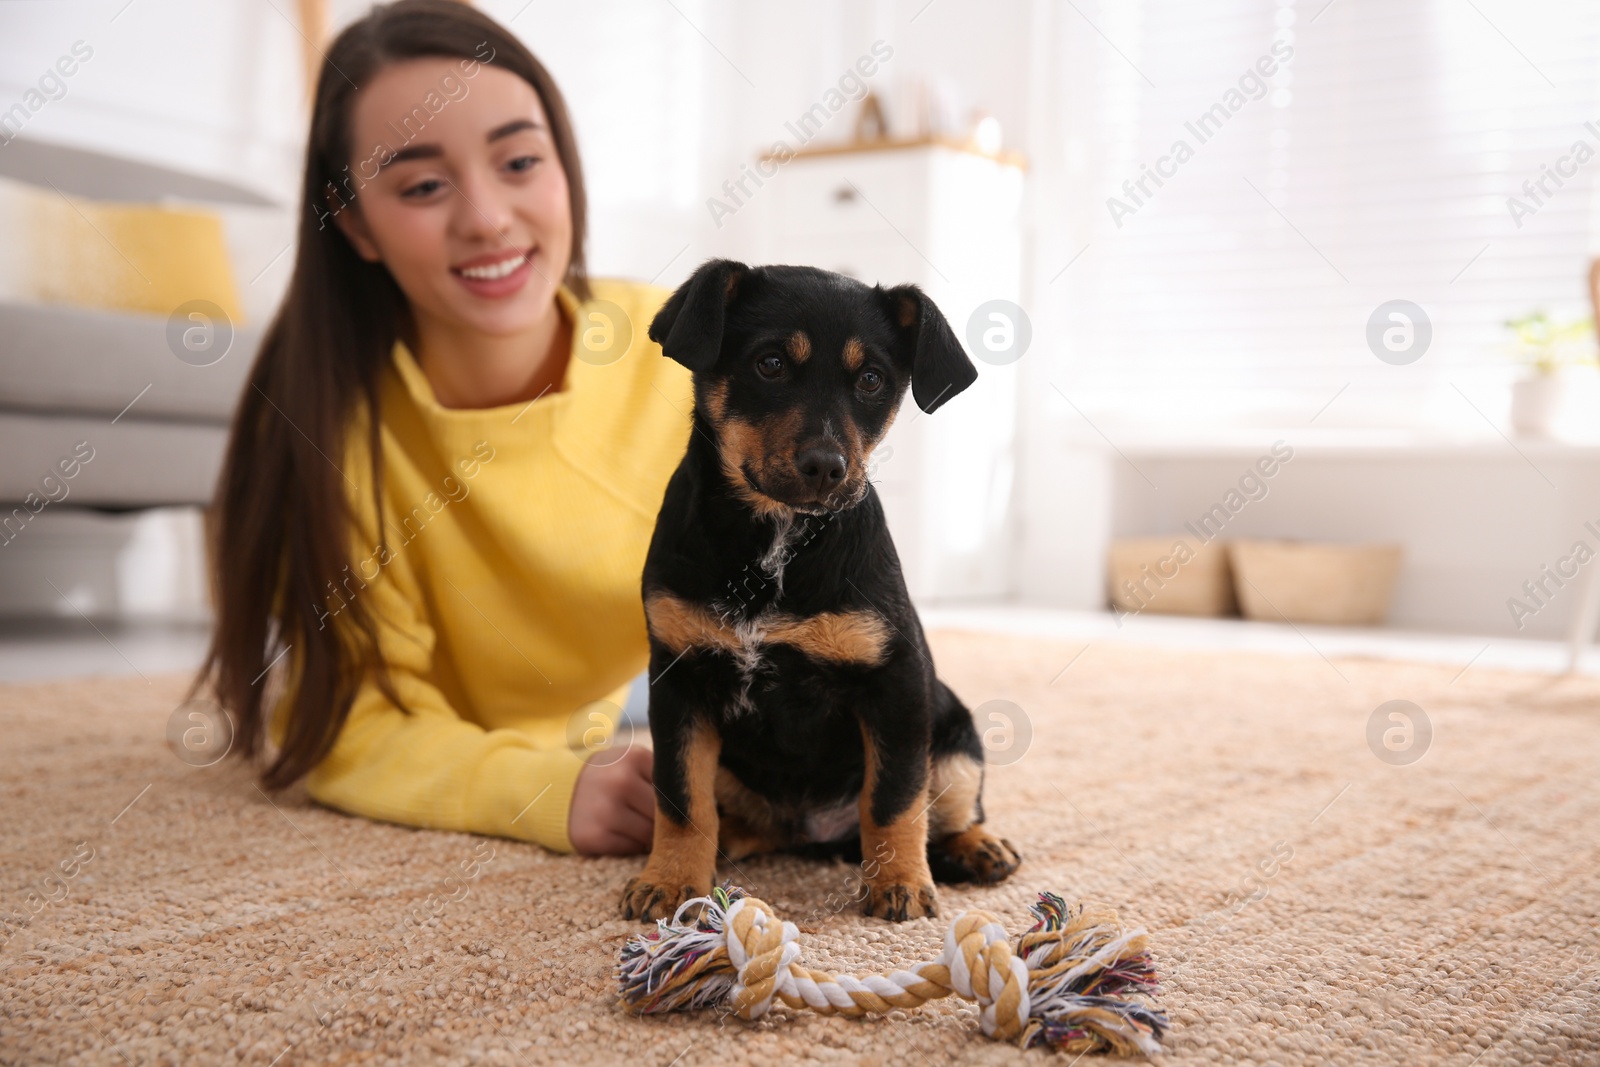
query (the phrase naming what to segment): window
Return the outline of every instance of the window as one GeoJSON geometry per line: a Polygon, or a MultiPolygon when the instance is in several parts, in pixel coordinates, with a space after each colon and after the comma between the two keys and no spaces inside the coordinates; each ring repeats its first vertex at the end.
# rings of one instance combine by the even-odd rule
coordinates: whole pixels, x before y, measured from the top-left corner
{"type": "Polygon", "coordinates": [[[1409,0],[1405,3],[1329,0],[1144,0],[1060,8],[1048,102],[1064,135],[1060,147],[1035,146],[1042,168],[1032,194],[1071,202],[1061,215],[1069,240],[1043,240],[1035,266],[1035,304],[1062,351],[1052,376],[1075,401],[1120,421],[1217,423],[1254,419],[1287,424],[1429,426],[1490,434],[1485,418],[1504,423],[1508,382],[1522,373],[1509,358],[1505,320],[1542,307],[1565,317],[1589,314],[1586,274],[1593,251],[1600,155],[1600,5],[1515,5],[1494,0],[1409,0]],[[1420,304],[1431,322],[1431,343],[1422,358],[1404,367],[1381,362],[1367,347],[1367,322],[1379,305],[1398,298],[1420,304]]]}

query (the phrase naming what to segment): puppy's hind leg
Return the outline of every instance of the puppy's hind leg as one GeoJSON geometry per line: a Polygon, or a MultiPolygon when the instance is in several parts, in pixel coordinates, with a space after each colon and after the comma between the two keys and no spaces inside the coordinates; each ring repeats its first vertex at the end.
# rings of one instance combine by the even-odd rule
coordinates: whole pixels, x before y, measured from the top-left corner
{"type": "Polygon", "coordinates": [[[715,795],[719,816],[719,851],[722,858],[732,863],[754,855],[779,850],[788,844],[790,835],[785,832],[769,801],[749,789],[725,766],[718,766],[715,780],[715,795]]]}
{"type": "Polygon", "coordinates": [[[984,749],[969,711],[944,683],[934,679],[936,708],[930,759],[930,796],[935,797],[929,809],[928,856],[930,870],[938,883],[976,882],[987,885],[1005,880],[1018,868],[1022,857],[1010,841],[993,835],[983,828],[982,786],[985,770],[984,749]]]}

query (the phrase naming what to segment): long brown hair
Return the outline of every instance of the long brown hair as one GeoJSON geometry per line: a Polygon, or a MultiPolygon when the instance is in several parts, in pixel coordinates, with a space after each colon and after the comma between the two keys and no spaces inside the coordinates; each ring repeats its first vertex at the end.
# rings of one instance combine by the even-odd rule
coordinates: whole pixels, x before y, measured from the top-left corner
{"type": "Polygon", "coordinates": [[[348,629],[323,624],[325,599],[349,564],[352,515],[335,457],[343,457],[346,428],[360,401],[367,407],[374,511],[382,528],[379,396],[382,374],[397,338],[415,346],[415,326],[406,299],[384,264],[363,261],[328,213],[359,202],[351,124],[356,95],[386,64],[421,57],[445,57],[492,64],[524,78],[539,95],[568,184],[573,240],[566,285],[581,298],[589,297],[584,251],[586,199],[576,144],[565,103],[553,79],[527,48],[491,18],[457,0],[402,0],[377,6],[340,33],[328,49],[318,79],[306,153],[296,259],[285,299],[265,334],[234,419],[207,531],[216,622],[209,650],[187,696],[211,682],[217,700],[237,724],[232,752],[257,763],[269,742],[264,677],[292,649],[298,680],[283,745],[261,772],[262,785],[279,790],[299,780],[333,749],[368,666],[385,696],[409,715],[378,652],[376,621],[359,596],[345,604],[348,629]]]}

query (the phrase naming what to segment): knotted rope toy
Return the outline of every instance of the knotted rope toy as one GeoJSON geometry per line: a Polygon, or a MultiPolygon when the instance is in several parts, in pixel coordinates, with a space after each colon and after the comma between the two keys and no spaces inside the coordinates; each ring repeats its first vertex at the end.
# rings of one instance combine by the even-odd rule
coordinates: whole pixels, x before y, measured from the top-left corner
{"type": "Polygon", "coordinates": [[[978,1003],[983,1034],[1027,1048],[1042,1044],[1062,1052],[1157,1053],[1168,1022],[1165,1013],[1144,999],[1157,993],[1157,979],[1143,928],[1124,931],[1113,912],[1086,912],[1048,891],[1030,910],[1038,921],[1011,946],[999,918],[984,910],[963,910],[950,924],[940,958],[886,975],[836,976],[803,966],[796,925],[779,919],[768,904],[725,882],[707,895],[683,902],[670,920],[657,919],[657,931],[632,937],[622,950],[618,973],[622,1005],[635,1015],[723,1006],[745,1021],[760,1018],[780,999],[792,1008],[853,1017],[915,1007],[953,993],[978,1003]],[[703,905],[692,927],[679,921],[686,908],[703,905]]]}

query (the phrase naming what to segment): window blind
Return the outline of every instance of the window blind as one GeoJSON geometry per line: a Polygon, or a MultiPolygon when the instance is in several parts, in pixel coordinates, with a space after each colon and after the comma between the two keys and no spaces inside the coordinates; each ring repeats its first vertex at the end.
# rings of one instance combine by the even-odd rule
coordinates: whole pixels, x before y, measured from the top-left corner
{"type": "Polygon", "coordinates": [[[1532,8],[1487,0],[1308,0],[1147,0],[1098,4],[1076,0],[1057,14],[1050,105],[1064,134],[1053,192],[1048,158],[1036,195],[1068,197],[1070,242],[1042,240],[1035,273],[1036,308],[1060,343],[1054,377],[1077,402],[1131,421],[1318,420],[1317,424],[1446,425],[1488,431],[1484,418],[1503,423],[1510,381],[1522,373],[1511,359],[1505,320],[1541,308],[1565,317],[1589,314],[1586,274],[1593,253],[1600,163],[1600,4],[1547,4],[1532,8]],[[1399,298],[1419,304],[1432,324],[1432,343],[1411,365],[1385,363],[1367,345],[1367,322],[1379,305],[1399,298]]]}

